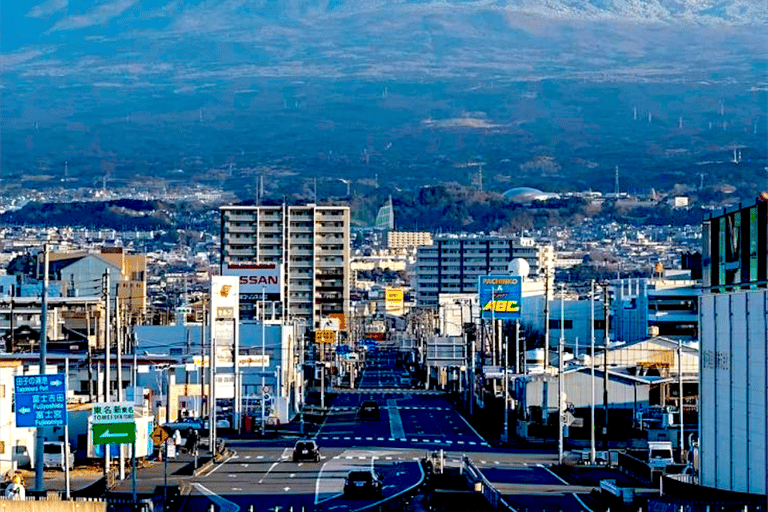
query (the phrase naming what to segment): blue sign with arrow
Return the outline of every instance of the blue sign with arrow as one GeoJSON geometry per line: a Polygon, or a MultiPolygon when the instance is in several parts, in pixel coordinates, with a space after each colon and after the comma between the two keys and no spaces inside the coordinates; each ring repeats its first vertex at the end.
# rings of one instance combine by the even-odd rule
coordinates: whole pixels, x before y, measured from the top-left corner
{"type": "Polygon", "coordinates": [[[67,417],[66,380],[64,374],[48,374],[44,375],[24,375],[15,377],[15,393],[16,427],[39,427],[62,426],[66,424],[67,417]]]}

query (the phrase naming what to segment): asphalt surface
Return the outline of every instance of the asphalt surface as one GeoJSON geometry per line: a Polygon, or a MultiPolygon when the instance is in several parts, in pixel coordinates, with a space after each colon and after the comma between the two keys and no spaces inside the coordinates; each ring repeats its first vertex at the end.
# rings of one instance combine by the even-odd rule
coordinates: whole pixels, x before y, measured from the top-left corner
{"type": "Polygon", "coordinates": [[[446,459],[460,460],[464,456],[470,458],[510,505],[520,512],[548,511],[577,512],[590,510],[583,500],[592,488],[587,485],[569,485],[547,468],[556,461],[556,454],[542,450],[513,451],[491,447],[455,409],[442,393],[411,388],[402,369],[396,365],[395,354],[382,350],[368,356],[366,365],[354,389],[335,389],[336,394],[323,421],[312,434],[321,449],[320,462],[292,462],[291,455],[295,439],[230,439],[227,444],[234,454],[224,462],[187,481],[190,491],[183,505],[184,512],[199,512],[214,504],[217,512],[262,511],[361,511],[375,508],[380,502],[409,491],[421,482],[424,474],[420,461],[430,453],[443,449],[446,459]],[[353,499],[343,496],[344,479],[352,469],[376,468],[384,477],[384,497],[358,496],[353,499]],[[379,405],[380,419],[360,419],[360,403],[374,400],[379,405]]]}

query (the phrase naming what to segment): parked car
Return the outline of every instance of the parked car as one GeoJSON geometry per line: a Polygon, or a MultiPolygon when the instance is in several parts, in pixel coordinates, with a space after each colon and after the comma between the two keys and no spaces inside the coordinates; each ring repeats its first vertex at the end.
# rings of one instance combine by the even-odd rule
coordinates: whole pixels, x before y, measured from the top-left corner
{"type": "MultiPolygon", "coordinates": [[[[63,442],[45,442],[43,450],[43,463],[45,469],[52,468],[59,468],[64,470],[65,452],[65,446],[63,442]]],[[[68,463],[67,465],[69,469],[72,469],[74,465],[74,455],[70,447],[69,452],[68,463]]]]}
{"type": "Polygon", "coordinates": [[[364,420],[367,419],[371,419],[376,420],[380,419],[380,413],[378,404],[374,401],[369,401],[363,401],[359,409],[359,418],[364,420]]]}
{"type": "Polygon", "coordinates": [[[314,440],[301,440],[296,442],[293,451],[292,458],[293,462],[297,462],[305,460],[311,460],[309,461],[319,462],[320,456],[319,448],[314,440]]]}
{"type": "Polygon", "coordinates": [[[17,445],[13,447],[12,460],[17,463],[17,467],[24,468],[31,468],[31,458],[28,450],[26,446],[22,445],[17,445]]]}
{"type": "Polygon", "coordinates": [[[362,470],[351,471],[345,479],[344,490],[344,496],[347,497],[355,495],[363,495],[371,493],[381,497],[383,493],[383,479],[380,473],[374,469],[362,470]]]}

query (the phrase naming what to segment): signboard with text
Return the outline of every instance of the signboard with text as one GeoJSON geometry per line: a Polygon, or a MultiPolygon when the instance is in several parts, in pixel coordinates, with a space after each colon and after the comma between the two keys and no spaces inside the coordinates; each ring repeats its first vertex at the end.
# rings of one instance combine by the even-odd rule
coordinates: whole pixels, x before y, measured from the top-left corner
{"type": "Polygon", "coordinates": [[[404,314],[404,290],[401,288],[387,288],[385,291],[385,311],[389,314],[397,316],[400,316],[404,314]]]}
{"type": "Polygon", "coordinates": [[[478,291],[482,319],[510,320],[521,319],[522,290],[522,281],[519,276],[501,275],[478,276],[478,291]]]}
{"type": "Polygon", "coordinates": [[[92,424],[123,422],[134,422],[134,402],[98,402],[94,404],[92,412],[92,424]]]}
{"type": "Polygon", "coordinates": [[[211,281],[211,338],[215,341],[216,351],[215,362],[216,366],[233,366],[233,355],[236,335],[239,322],[239,281],[237,276],[212,276],[211,281]]]}
{"type": "Polygon", "coordinates": [[[222,273],[225,276],[237,276],[239,283],[239,293],[260,295],[262,291],[267,294],[282,294],[281,278],[282,274],[282,268],[280,264],[273,262],[264,262],[262,263],[229,263],[224,265],[222,273]]]}
{"type": "Polygon", "coordinates": [[[47,374],[45,375],[31,375],[15,376],[15,383],[16,427],[38,427],[61,426],[66,425],[67,415],[67,405],[65,379],[65,374],[47,374]]]}

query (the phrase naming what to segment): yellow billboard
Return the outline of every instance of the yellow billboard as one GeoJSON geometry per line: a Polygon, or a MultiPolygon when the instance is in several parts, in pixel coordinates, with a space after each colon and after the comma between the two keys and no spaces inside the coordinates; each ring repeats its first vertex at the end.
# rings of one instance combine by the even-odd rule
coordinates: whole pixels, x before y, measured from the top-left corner
{"type": "Polygon", "coordinates": [[[315,343],[322,343],[331,344],[335,342],[336,338],[336,332],[332,330],[315,330],[315,343]]]}
{"type": "Polygon", "coordinates": [[[399,316],[404,314],[404,290],[401,288],[387,288],[385,291],[385,309],[386,313],[399,316]]]}

